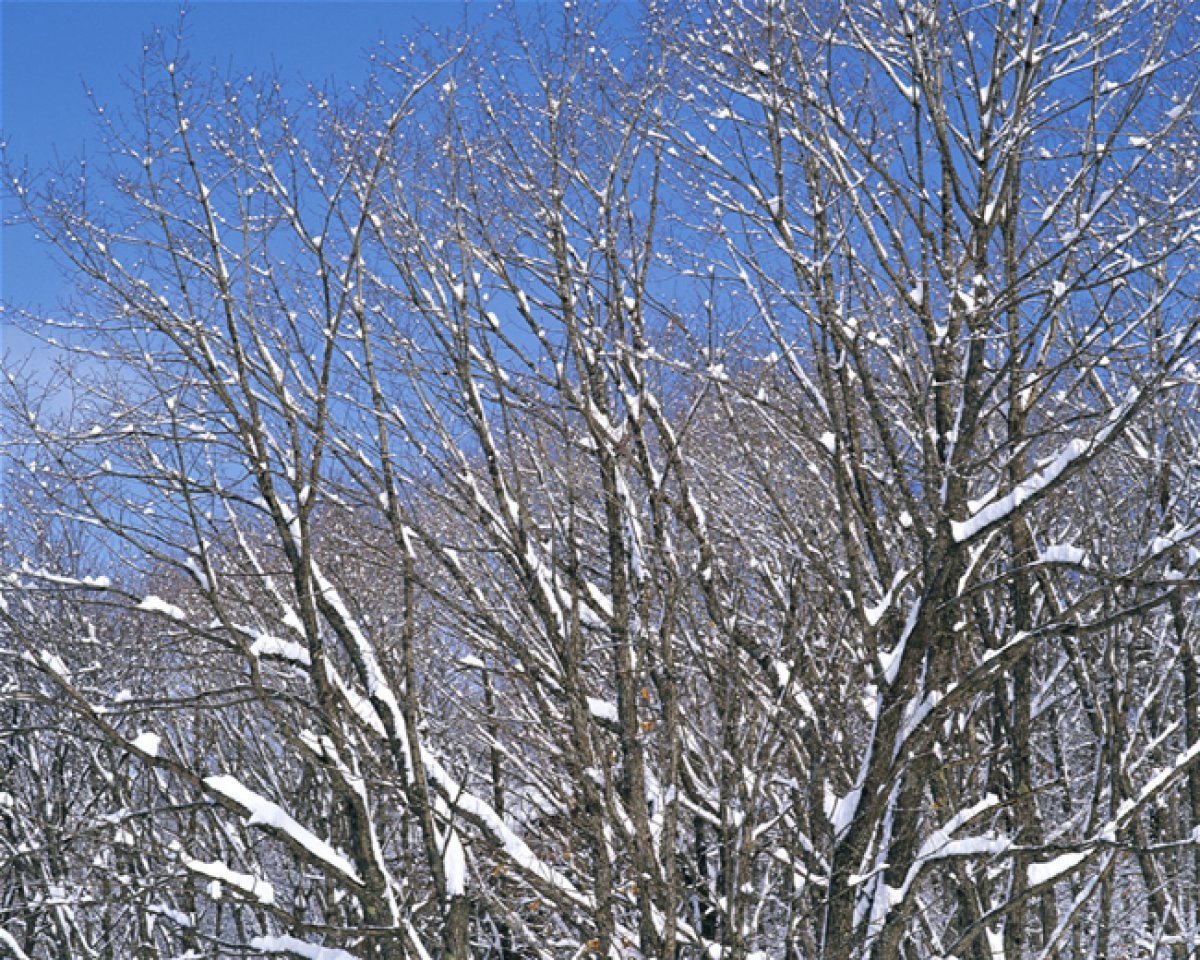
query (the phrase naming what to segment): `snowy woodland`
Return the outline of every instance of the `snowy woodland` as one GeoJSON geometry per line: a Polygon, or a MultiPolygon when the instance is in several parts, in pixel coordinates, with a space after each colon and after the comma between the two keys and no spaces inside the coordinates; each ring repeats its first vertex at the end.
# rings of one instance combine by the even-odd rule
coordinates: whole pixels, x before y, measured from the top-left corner
{"type": "Polygon", "coordinates": [[[140,91],[96,117],[107,146],[88,165],[24,171],[8,156],[4,190],[55,252],[74,293],[49,315],[5,314],[44,338],[35,362],[6,361],[0,399],[5,478],[0,544],[0,955],[22,960],[293,957],[314,960],[658,960],[1185,960],[1200,951],[1200,14],[1191,0],[813,0],[666,0],[646,6],[514,6],[466,33],[381,46],[354,87],[305,89],[192,61],[173,35],[148,44],[140,91]]]}

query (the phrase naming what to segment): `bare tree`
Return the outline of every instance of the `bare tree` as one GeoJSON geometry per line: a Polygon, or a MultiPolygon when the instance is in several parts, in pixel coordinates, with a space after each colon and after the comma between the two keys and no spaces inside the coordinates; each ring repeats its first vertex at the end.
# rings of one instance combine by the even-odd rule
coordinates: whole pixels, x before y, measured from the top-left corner
{"type": "Polygon", "coordinates": [[[1185,956],[1195,948],[1200,756],[1195,619],[1197,463],[1195,71],[1187,7],[1017,4],[665,5],[638,27],[589,7],[526,22],[515,13],[450,44],[425,40],[378,62],[358,92],[311,90],[298,98],[273,81],[222,81],[163,43],[147,58],[143,96],[107,128],[111,177],[16,178],[16,199],[81,279],[77,312],[47,319],[74,359],[48,398],[9,376],[5,413],[15,483],[29,494],[3,548],[0,654],[15,670],[0,696],[6,718],[0,942],[18,956],[626,957],[827,958],[1185,956]]]}
{"type": "MultiPolygon", "coordinates": [[[[773,4],[706,18],[685,35],[699,95],[680,123],[681,155],[707,184],[704,196],[723,242],[719,284],[760,320],[755,339],[773,346],[771,389],[729,400],[732,427],[751,456],[759,438],[742,429],[748,407],[825,482],[820,502],[834,513],[826,540],[790,519],[790,479],[764,467],[760,474],[790,541],[832,552],[830,593],[848,603],[851,684],[840,696],[866,705],[865,734],[806,844],[827,851],[828,882],[815,952],[834,957],[959,954],[1049,955],[1097,898],[1084,894],[1059,924],[1056,893],[1081,872],[1111,891],[1116,844],[1144,848],[1140,810],[1188,777],[1195,751],[1184,751],[1168,776],[1095,786],[1087,819],[1070,812],[1049,829],[1045,807],[1055,777],[1039,774],[1041,708],[1064,670],[1083,671],[1095,636],[1116,650],[1130,628],[1163,637],[1163,608],[1179,598],[1154,572],[1150,532],[1146,488],[1116,480],[1131,426],[1192,378],[1194,339],[1191,208],[1196,180],[1178,164],[1195,86],[1190,13],[1156,4],[1115,14],[1076,3],[987,5],[965,13],[945,4],[851,5],[798,13],[773,4]],[[1105,504],[1098,513],[1074,515],[1070,504],[1105,504]]],[[[1179,951],[1190,934],[1148,854],[1139,852],[1149,929],[1169,928],[1179,951]]],[[[1117,658],[1104,673],[1119,702],[1145,681],[1117,658]]],[[[1096,729],[1090,749],[1115,751],[1100,767],[1116,772],[1125,731],[1096,729]]],[[[1172,673],[1174,656],[1162,649],[1147,662],[1172,673]]],[[[1108,950],[1108,924],[1101,924],[1098,951],[1108,950]]]]}

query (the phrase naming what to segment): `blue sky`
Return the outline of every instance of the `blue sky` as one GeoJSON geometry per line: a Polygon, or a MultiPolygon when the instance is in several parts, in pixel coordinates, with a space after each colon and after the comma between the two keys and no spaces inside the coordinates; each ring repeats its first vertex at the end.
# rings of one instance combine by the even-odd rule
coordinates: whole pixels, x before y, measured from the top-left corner
{"type": "MultiPolygon", "coordinates": [[[[179,24],[180,4],[167,0],[92,0],[0,0],[0,129],[12,160],[27,160],[32,169],[43,168],[57,157],[72,159],[86,152],[96,138],[88,89],[99,103],[116,106],[129,99],[128,82],[139,64],[145,39],[158,28],[173,36],[179,24]]],[[[192,61],[252,72],[275,65],[286,80],[353,82],[365,72],[365,52],[380,40],[399,41],[429,27],[440,30],[461,23],[465,15],[490,11],[492,4],[465,5],[461,0],[321,0],[192,0],[185,23],[192,61]]],[[[51,306],[69,291],[69,284],[27,229],[6,226],[0,239],[0,299],[17,306],[51,306]]]]}

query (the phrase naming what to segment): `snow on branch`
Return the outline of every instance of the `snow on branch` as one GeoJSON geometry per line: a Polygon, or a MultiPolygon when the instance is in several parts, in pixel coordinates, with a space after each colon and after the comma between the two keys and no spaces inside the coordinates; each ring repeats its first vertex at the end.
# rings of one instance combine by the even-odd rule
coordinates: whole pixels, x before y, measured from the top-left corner
{"type": "Polygon", "coordinates": [[[1115,817],[1100,831],[1100,839],[1110,841],[1115,839],[1116,835],[1128,827],[1132,818],[1159,794],[1167,789],[1200,759],[1200,740],[1198,740],[1176,756],[1174,763],[1162,769],[1143,786],[1137,796],[1123,801],[1115,817]]]}
{"type": "Polygon", "coordinates": [[[961,838],[952,838],[952,834],[985,813],[1000,805],[1000,798],[989,793],[981,801],[956,813],[922,843],[917,856],[910,867],[901,888],[887,890],[888,909],[893,909],[903,903],[923,871],[934,862],[948,859],[1003,854],[1011,845],[1011,839],[991,833],[961,838]]]}
{"type": "Polygon", "coordinates": [[[329,844],[298,823],[278,805],[249,789],[234,777],[226,775],[205,777],[203,782],[207,787],[245,810],[248,815],[247,825],[259,825],[273,829],[356,884],[362,883],[352,864],[329,844]]]}
{"type": "Polygon", "coordinates": [[[1052,884],[1064,878],[1093,857],[1103,846],[1113,844],[1121,832],[1127,829],[1134,817],[1159,795],[1185,774],[1200,758],[1200,740],[1176,756],[1172,764],[1158,771],[1139,791],[1137,795],[1122,802],[1115,817],[1103,826],[1096,837],[1082,845],[1079,849],[1062,853],[1048,861],[1030,864],[1027,869],[1027,882],[1030,887],[1052,884]]]}
{"type": "Polygon", "coordinates": [[[24,952],[15,938],[0,926],[0,944],[11,951],[14,960],[30,960],[29,956],[24,952]]]}
{"type": "Polygon", "coordinates": [[[274,887],[267,881],[256,876],[235,871],[220,861],[204,862],[190,859],[184,861],[184,865],[193,872],[218,882],[226,884],[265,905],[272,905],[275,901],[274,887]]]}
{"type": "Polygon", "coordinates": [[[1079,438],[1072,439],[1042,470],[1021,483],[999,500],[982,507],[965,520],[950,522],[954,541],[961,543],[971,539],[981,532],[1005,520],[1028,502],[1043,495],[1077,462],[1084,462],[1096,453],[1128,415],[1136,404],[1140,394],[1132,391],[1130,395],[1122,405],[1114,410],[1104,428],[1090,440],[1079,438]]]}
{"type": "Polygon", "coordinates": [[[433,755],[423,750],[423,760],[428,775],[444,792],[452,808],[485,831],[501,847],[516,866],[548,887],[562,894],[577,905],[589,910],[593,908],[592,898],[580,892],[569,879],[540,859],[520,836],[516,834],[490,804],[466,791],[433,755]]]}
{"type": "Polygon", "coordinates": [[[341,949],[325,947],[309,943],[287,935],[279,936],[261,936],[253,938],[249,943],[252,949],[265,953],[287,953],[310,960],[358,960],[355,956],[341,949]]]}

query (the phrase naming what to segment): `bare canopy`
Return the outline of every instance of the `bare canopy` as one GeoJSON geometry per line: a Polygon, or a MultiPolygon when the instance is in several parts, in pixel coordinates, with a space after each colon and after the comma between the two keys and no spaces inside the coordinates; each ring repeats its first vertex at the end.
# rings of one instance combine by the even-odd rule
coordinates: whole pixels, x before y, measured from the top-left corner
{"type": "Polygon", "coordinates": [[[393,50],[358,88],[298,93],[270,80],[224,80],[165,41],[146,57],[146,90],[106,125],[105,163],[31,177],[8,169],[6,189],[80,283],[74,309],[27,321],[58,344],[54,377],[5,373],[3,435],[9,468],[0,541],[0,949],[20,959],[56,957],[563,958],[873,960],[1190,957],[1200,948],[1200,836],[1198,287],[1200,30],[1193,5],[1156,0],[788,3],[652,3],[637,17],[588,5],[504,14],[469,35],[393,50]]]}

